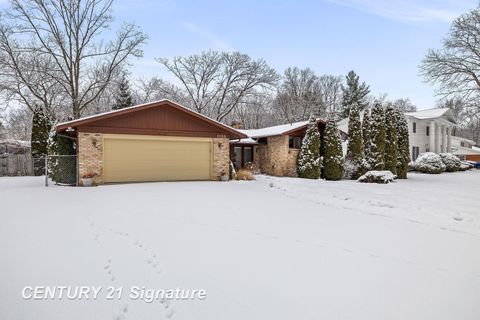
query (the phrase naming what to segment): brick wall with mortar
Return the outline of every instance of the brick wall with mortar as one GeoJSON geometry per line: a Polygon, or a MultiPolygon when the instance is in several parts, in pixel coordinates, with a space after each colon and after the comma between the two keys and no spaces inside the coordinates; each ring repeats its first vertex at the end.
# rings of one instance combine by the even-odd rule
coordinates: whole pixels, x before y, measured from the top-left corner
{"type": "Polygon", "coordinates": [[[229,173],[229,138],[213,138],[213,180],[219,180],[219,177],[224,173],[228,175],[229,173]]]}
{"type": "Polygon", "coordinates": [[[283,136],[267,137],[267,145],[260,145],[256,147],[254,158],[256,165],[262,173],[275,176],[283,176],[296,177],[296,161],[299,153],[299,149],[289,149],[289,137],[285,135],[283,136]]]}
{"type": "Polygon", "coordinates": [[[96,174],[94,181],[99,184],[103,183],[103,135],[99,133],[86,133],[78,132],[78,148],[79,170],[79,176],[81,179],[83,175],[92,173],[96,174]]]}

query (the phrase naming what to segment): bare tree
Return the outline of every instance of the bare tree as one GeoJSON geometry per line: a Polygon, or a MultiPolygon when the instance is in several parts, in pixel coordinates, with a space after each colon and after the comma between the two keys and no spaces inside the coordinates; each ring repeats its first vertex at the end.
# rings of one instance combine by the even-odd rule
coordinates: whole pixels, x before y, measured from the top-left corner
{"type": "Polygon", "coordinates": [[[275,117],[272,113],[271,106],[273,99],[271,91],[263,91],[261,92],[256,92],[250,95],[245,99],[236,107],[234,112],[230,115],[231,121],[228,121],[229,123],[238,122],[242,128],[249,129],[256,129],[276,124],[275,117]]]}
{"type": "Polygon", "coordinates": [[[188,98],[182,90],[182,89],[172,84],[157,77],[154,77],[148,80],[144,79],[140,79],[137,84],[136,89],[134,93],[136,101],[143,103],[164,99],[168,99],[178,103],[186,106],[193,107],[189,105],[190,102],[188,98]]]}
{"type": "Polygon", "coordinates": [[[290,67],[285,70],[282,84],[279,89],[273,105],[286,121],[291,122],[300,121],[308,119],[311,114],[318,115],[323,107],[324,103],[321,94],[320,86],[317,75],[309,68],[301,69],[297,67],[290,67]]]}
{"type": "Polygon", "coordinates": [[[409,112],[413,112],[417,111],[417,109],[416,105],[413,104],[409,98],[400,98],[391,102],[392,106],[397,110],[404,113],[409,112]]]}
{"type": "Polygon", "coordinates": [[[178,79],[188,101],[187,105],[196,111],[221,121],[225,119],[244,99],[257,90],[263,89],[268,90],[277,83],[278,77],[276,71],[268,66],[264,60],[252,60],[248,55],[237,52],[228,53],[226,52],[208,51],[186,57],[176,57],[171,60],[161,58],[156,60],[160,63],[178,79]]]}
{"type": "Polygon", "coordinates": [[[320,110],[318,110],[318,114],[322,116],[326,113],[337,113],[341,112],[342,108],[342,98],[343,100],[342,91],[342,76],[323,75],[318,78],[319,87],[322,103],[320,110]]]}
{"type": "Polygon", "coordinates": [[[448,34],[442,42],[442,49],[429,49],[420,67],[420,71],[427,81],[438,86],[438,94],[443,98],[454,96],[458,97],[464,101],[472,99],[477,99],[480,91],[480,9],[475,9],[457,18],[453,23],[448,34]]]}
{"type": "Polygon", "coordinates": [[[104,92],[116,71],[128,62],[129,57],[140,57],[143,53],[140,48],[147,38],[134,24],[123,24],[112,40],[106,41],[100,37],[103,31],[108,29],[113,19],[111,12],[113,0],[11,0],[9,9],[3,14],[0,29],[0,48],[3,52],[1,61],[3,70],[5,65],[9,72],[1,75],[3,79],[9,79],[13,84],[17,83],[17,88],[13,85],[9,87],[16,96],[21,96],[26,91],[37,99],[45,103],[41,98],[43,90],[38,88],[44,82],[60,87],[68,102],[72,117],[77,118],[104,92]],[[34,57],[44,68],[35,68],[33,77],[28,75],[29,69],[28,57],[34,57]]]}

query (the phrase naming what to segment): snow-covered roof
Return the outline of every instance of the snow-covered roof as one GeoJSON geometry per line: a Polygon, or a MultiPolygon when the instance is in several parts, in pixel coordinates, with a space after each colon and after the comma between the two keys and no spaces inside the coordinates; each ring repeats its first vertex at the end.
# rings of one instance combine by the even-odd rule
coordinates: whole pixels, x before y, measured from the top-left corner
{"type": "Polygon", "coordinates": [[[458,146],[453,147],[452,145],[452,153],[455,155],[480,155],[480,148],[472,147],[474,148],[469,148],[458,146]]]}
{"type": "Polygon", "coordinates": [[[257,144],[257,141],[253,140],[255,139],[249,138],[245,138],[241,139],[238,139],[230,140],[231,143],[244,144],[257,144]]]}
{"type": "Polygon", "coordinates": [[[9,139],[0,139],[0,144],[6,144],[17,145],[25,147],[30,147],[31,144],[30,141],[21,140],[9,139]]]}
{"type": "Polygon", "coordinates": [[[480,147],[472,146],[472,149],[476,151],[479,151],[480,153],[480,147]]]}
{"type": "Polygon", "coordinates": [[[432,109],[427,109],[414,112],[411,112],[405,113],[405,115],[413,117],[417,119],[423,120],[424,119],[431,119],[445,117],[451,122],[455,122],[454,119],[453,115],[450,109],[448,108],[436,108],[432,109]]]}
{"type": "Polygon", "coordinates": [[[476,144],[476,142],[472,140],[466,138],[455,136],[452,135],[451,137],[453,140],[464,141],[468,142],[469,144],[474,145],[476,144]]]}
{"type": "MultiPolygon", "coordinates": [[[[243,133],[252,138],[259,138],[286,134],[290,132],[307,126],[309,121],[302,121],[286,124],[274,126],[259,129],[237,130],[243,133]]],[[[324,119],[317,118],[317,122],[324,122],[324,119]]]]}

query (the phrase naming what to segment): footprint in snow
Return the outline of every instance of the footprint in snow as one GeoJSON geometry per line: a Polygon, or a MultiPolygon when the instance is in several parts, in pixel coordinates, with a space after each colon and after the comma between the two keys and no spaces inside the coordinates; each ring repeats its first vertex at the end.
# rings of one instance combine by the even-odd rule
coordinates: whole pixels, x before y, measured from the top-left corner
{"type": "Polygon", "coordinates": [[[121,313],[112,319],[116,320],[125,320],[127,318],[128,306],[129,305],[125,305],[121,308],[120,312],[121,313]]]}
{"type": "Polygon", "coordinates": [[[454,217],[452,218],[456,221],[463,221],[463,218],[459,217],[454,217]]]}

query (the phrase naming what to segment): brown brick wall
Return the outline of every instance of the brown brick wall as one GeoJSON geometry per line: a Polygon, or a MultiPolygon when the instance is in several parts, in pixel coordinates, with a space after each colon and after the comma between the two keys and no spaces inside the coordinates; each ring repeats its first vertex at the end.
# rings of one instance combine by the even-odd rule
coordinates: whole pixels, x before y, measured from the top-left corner
{"type": "Polygon", "coordinates": [[[256,165],[262,173],[275,176],[285,176],[296,177],[296,163],[299,151],[298,149],[289,149],[288,140],[288,136],[276,136],[274,137],[267,137],[267,145],[260,145],[256,147],[254,158],[256,165]]]}
{"type": "Polygon", "coordinates": [[[99,133],[86,133],[78,132],[78,148],[79,170],[79,174],[80,180],[84,174],[92,173],[96,174],[94,181],[99,184],[103,183],[103,135],[99,133]]]}
{"type": "Polygon", "coordinates": [[[213,179],[218,181],[222,173],[229,174],[229,138],[214,138],[213,141],[213,179]]]}

